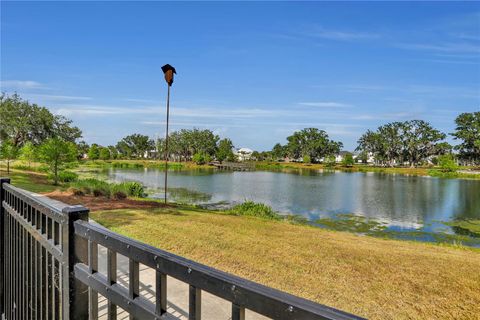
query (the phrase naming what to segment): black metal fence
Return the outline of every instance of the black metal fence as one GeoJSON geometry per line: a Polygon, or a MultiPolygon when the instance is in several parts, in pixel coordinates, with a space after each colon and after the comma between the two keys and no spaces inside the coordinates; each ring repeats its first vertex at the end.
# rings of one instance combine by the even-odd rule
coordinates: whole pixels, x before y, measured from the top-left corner
{"type": "Polygon", "coordinates": [[[126,311],[131,319],[163,319],[167,312],[167,275],[189,284],[189,298],[188,319],[201,319],[202,309],[202,290],[231,302],[231,319],[245,319],[245,309],[250,310],[273,319],[360,319],[353,315],[300,298],[209,267],[117,234],[88,221],[88,210],[81,206],[69,206],[12,186],[7,179],[0,179],[0,227],[1,235],[0,256],[1,314],[6,319],[98,319],[99,310],[99,294],[107,299],[106,313],[107,319],[117,319],[117,306],[126,311]],[[153,300],[142,296],[140,290],[140,264],[155,270],[155,291],[153,300]],[[129,259],[128,288],[117,282],[117,253],[129,259]],[[106,274],[99,272],[99,246],[106,248],[106,274]]]}

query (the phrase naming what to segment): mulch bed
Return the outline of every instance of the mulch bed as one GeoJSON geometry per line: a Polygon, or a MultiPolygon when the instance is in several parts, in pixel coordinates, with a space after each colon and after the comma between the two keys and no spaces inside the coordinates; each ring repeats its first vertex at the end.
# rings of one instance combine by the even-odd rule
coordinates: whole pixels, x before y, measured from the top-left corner
{"type": "Polygon", "coordinates": [[[104,197],[96,197],[88,195],[80,196],[74,195],[69,192],[54,191],[54,192],[43,194],[51,198],[63,202],[70,205],[82,205],[93,211],[124,209],[137,209],[160,208],[169,206],[159,202],[128,199],[112,199],[104,197]]]}

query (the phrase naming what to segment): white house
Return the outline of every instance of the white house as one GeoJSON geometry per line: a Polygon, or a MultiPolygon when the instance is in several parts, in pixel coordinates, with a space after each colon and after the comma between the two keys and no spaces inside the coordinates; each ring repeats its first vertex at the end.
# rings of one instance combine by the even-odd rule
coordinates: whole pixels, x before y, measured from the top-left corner
{"type": "Polygon", "coordinates": [[[335,155],[335,161],[338,163],[342,162],[344,158],[347,154],[351,153],[352,152],[344,151],[340,151],[339,153],[335,155]]]}
{"type": "Polygon", "coordinates": [[[240,148],[233,151],[234,155],[238,158],[239,161],[245,161],[250,160],[253,152],[254,151],[248,148],[240,148]]]}
{"type": "Polygon", "coordinates": [[[152,159],[157,158],[159,154],[157,150],[155,149],[151,149],[153,150],[146,151],[145,150],[144,155],[143,157],[147,159],[152,159]]]}

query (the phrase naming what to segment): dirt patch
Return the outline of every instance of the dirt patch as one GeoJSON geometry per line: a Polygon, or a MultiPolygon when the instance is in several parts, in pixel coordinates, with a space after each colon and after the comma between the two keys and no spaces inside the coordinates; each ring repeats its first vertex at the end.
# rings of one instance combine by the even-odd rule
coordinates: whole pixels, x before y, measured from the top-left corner
{"type": "Polygon", "coordinates": [[[83,196],[78,196],[68,192],[55,191],[43,194],[50,198],[72,205],[83,205],[93,211],[123,209],[137,209],[160,208],[169,207],[169,206],[158,202],[143,200],[123,199],[119,200],[115,199],[111,199],[104,197],[96,197],[87,195],[83,196]]]}

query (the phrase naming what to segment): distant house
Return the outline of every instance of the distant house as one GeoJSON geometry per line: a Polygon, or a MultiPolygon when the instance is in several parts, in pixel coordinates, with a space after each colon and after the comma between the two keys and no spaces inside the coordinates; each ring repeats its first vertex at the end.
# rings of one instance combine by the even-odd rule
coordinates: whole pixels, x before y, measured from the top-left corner
{"type": "Polygon", "coordinates": [[[236,156],[239,161],[246,161],[250,160],[252,156],[253,150],[252,150],[248,148],[240,148],[233,151],[234,155],[236,156]]]}
{"type": "Polygon", "coordinates": [[[335,156],[335,161],[338,163],[342,162],[347,154],[352,154],[351,152],[347,151],[341,151],[336,155],[335,156]]]}
{"type": "Polygon", "coordinates": [[[355,162],[359,163],[368,164],[373,164],[375,163],[375,159],[373,153],[369,152],[368,154],[367,152],[367,158],[365,163],[361,158],[360,160],[360,154],[358,153],[354,154],[353,159],[354,157],[355,162]]]}
{"type": "Polygon", "coordinates": [[[157,150],[153,149],[149,151],[145,151],[143,157],[147,159],[154,159],[158,157],[159,153],[158,154],[157,150]]]}

